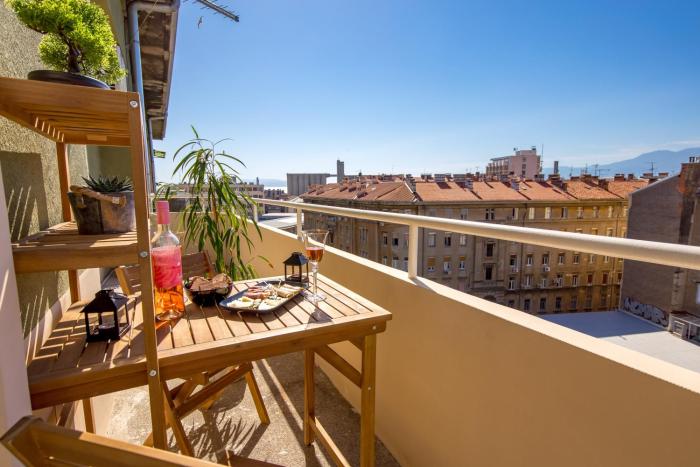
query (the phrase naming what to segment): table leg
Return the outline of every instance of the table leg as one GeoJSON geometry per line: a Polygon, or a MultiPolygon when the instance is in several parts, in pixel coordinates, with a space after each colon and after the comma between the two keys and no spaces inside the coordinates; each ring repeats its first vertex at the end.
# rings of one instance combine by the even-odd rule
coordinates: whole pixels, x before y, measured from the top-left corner
{"type": "Polygon", "coordinates": [[[95,423],[92,402],[90,398],[82,399],[83,413],[84,413],[85,431],[89,433],[95,433],[95,423]]]}
{"type": "Polygon", "coordinates": [[[173,400],[170,394],[170,391],[165,383],[163,383],[164,405],[165,419],[167,424],[171,427],[178,446],[182,454],[191,457],[194,455],[192,446],[187,438],[185,431],[179,418],[174,412],[174,405],[173,400]]]}
{"type": "Polygon", "coordinates": [[[254,376],[252,368],[245,374],[246,382],[254,402],[257,411],[262,424],[270,424],[269,414],[266,409],[263,399],[256,381],[254,376]]]}
{"type": "Polygon", "coordinates": [[[305,351],[304,366],[304,444],[308,446],[314,441],[314,434],[311,425],[312,421],[315,417],[315,404],[314,359],[314,351],[310,349],[305,351]]]}
{"type": "Polygon", "coordinates": [[[375,463],[375,388],[376,366],[376,335],[372,334],[364,337],[362,353],[362,374],[361,397],[361,416],[360,439],[360,467],[373,467],[375,463]]]}

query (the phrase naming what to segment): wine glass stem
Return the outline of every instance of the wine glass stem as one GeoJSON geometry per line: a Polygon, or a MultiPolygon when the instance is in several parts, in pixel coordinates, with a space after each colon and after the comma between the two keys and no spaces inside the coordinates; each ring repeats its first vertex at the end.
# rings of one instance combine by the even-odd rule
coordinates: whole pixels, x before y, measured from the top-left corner
{"type": "Polygon", "coordinates": [[[317,290],[317,280],[318,266],[318,262],[314,261],[310,263],[312,264],[313,283],[313,295],[316,296],[318,295],[317,290]]]}

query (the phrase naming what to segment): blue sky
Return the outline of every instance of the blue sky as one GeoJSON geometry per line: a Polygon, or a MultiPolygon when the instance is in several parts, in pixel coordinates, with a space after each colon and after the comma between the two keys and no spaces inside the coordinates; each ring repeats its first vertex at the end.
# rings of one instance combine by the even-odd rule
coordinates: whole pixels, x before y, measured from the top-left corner
{"type": "Polygon", "coordinates": [[[513,147],[544,146],[545,167],[557,159],[565,165],[615,161],[652,150],[700,146],[700,45],[700,2],[652,1],[384,1],[336,0],[292,1],[230,0],[226,3],[241,16],[238,24],[204,11],[190,0],[181,9],[166,139],[155,146],[168,152],[168,160],[157,161],[158,180],[170,179],[173,151],[191,136],[189,125],[194,124],[204,138],[233,138],[223,148],[245,161],[244,177],[284,178],[287,172],[333,172],[337,157],[346,161],[346,172],[381,173],[459,172],[484,167],[490,157],[509,154],[513,147]]]}

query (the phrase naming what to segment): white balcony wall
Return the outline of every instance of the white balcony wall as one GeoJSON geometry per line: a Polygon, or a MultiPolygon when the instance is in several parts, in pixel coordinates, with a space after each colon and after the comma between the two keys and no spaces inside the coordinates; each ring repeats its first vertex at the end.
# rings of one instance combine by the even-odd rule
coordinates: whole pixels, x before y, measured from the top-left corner
{"type": "MultiPolygon", "coordinates": [[[[653,358],[577,332],[512,309],[480,299],[424,279],[409,280],[407,273],[330,248],[321,263],[321,272],[394,313],[385,333],[379,335],[377,371],[377,434],[402,465],[555,466],[697,466],[698,457],[694,449],[700,412],[700,375],[653,358]]],[[[293,251],[300,251],[301,245],[293,235],[262,226],[262,241],[256,241],[256,252],[273,262],[274,269],[259,261],[254,262],[261,277],[282,273],[282,261],[293,251]]],[[[358,409],[359,390],[326,365],[322,365],[340,391],[358,409]]],[[[334,347],[354,365],[359,364],[359,352],[350,344],[334,347]]]]}

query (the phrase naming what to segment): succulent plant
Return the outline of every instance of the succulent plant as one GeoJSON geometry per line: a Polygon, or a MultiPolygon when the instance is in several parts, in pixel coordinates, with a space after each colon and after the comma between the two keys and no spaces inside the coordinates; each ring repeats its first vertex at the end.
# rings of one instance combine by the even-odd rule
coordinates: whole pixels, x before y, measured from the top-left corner
{"type": "Polygon", "coordinates": [[[83,180],[90,189],[96,192],[103,193],[114,193],[126,191],[132,191],[133,189],[131,181],[128,177],[120,178],[115,176],[111,178],[101,176],[96,179],[91,176],[88,178],[83,177],[83,180]]]}

